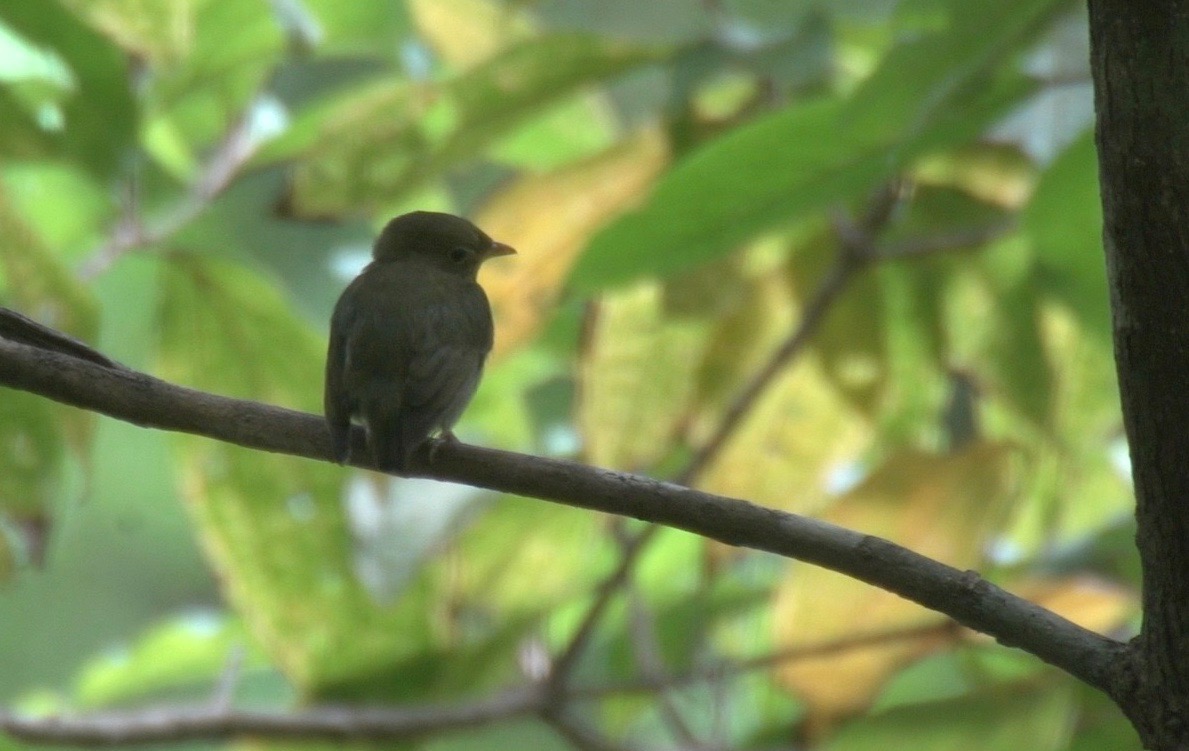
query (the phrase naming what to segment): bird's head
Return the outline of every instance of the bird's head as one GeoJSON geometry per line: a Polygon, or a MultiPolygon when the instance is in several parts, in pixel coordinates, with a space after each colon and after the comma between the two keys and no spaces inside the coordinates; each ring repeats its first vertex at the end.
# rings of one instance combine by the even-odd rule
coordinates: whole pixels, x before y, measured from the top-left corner
{"type": "Polygon", "coordinates": [[[449,272],[473,279],[482,263],[490,258],[516,253],[510,246],[495,241],[466,219],[446,213],[419,211],[401,215],[388,222],[375,243],[373,255],[377,262],[422,260],[449,272]]]}

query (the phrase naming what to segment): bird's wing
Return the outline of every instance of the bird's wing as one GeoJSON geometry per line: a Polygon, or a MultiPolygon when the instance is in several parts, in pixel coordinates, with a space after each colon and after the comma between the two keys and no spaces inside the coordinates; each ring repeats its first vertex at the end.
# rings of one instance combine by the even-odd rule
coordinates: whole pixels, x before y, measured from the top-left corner
{"type": "Polygon", "coordinates": [[[427,306],[417,331],[404,386],[404,405],[402,412],[414,432],[423,432],[421,439],[437,428],[449,430],[468,404],[477,387],[485,359],[492,346],[492,322],[489,304],[482,290],[475,284],[459,285],[448,297],[427,306]]]}
{"type": "Polygon", "coordinates": [[[349,458],[350,426],[353,409],[351,396],[343,386],[347,361],[347,335],[355,312],[352,297],[344,294],[337,304],[332,317],[324,380],[324,411],[331,436],[334,457],[341,464],[349,458]]]}
{"type": "Polygon", "coordinates": [[[327,372],[328,418],[337,413],[341,424],[355,413],[364,419],[375,460],[399,469],[406,465],[414,449],[436,429],[450,429],[474,394],[492,339],[492,322],[489,304],[479,285],[450,277],[412,276],[396,265],[385,265],[358,277],[343,299],[366,300],[366,305],[355,310],[349,303],[335,310],[340,332],[346,332],[341,341],[332,340],[327,372]],[[333,404],[332,393],[346,394],[345,400],[333,404]]]}

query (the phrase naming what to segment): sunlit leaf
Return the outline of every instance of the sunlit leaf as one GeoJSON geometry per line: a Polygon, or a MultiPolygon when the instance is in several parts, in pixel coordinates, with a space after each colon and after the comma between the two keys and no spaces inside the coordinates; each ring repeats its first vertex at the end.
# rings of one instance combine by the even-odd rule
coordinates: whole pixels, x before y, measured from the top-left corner
{"type": "Polygon", "coordinates": [[[596,515],[562,506],[542,505],[538,502],[509,497],[500,500],[486,509],[457,541],[449,555],[453,575],[450,584],[451,596],[459,605],[458,618],[463,622],[491,622],[523,613],[543,616],[564,600],[585,595],[583,581],[593,583],[600,573],[613,559],[611,542],[598,532],[603,523],[596,515]]]}
{"type": "Polygon", "coordinates": [[[206,0],[64,0],[65,4],[112,39],[125,50],[157,65],[176,63],[188,53],[194,36],[196,12],[206,0]]]}
{"type": "Polygon", "coordinates": [[[370,53],[390,58],[395,54],[400,43],[411,26],[405,3],[389,2],[346,3],[335,0],[301,0],[300,5],[310,13],[315,23],[314,31],[317,51],[326,54],[370,53]]]}
{"type": "Polygon", "coordinates": [[[617,212],[637,201],[667,162],[667,147],[662,135],[655,131],[643,131],[636,137],[596,157],[552,173],[523,177],[495,195],[479,212],[475,220],[489,234],[519,249],[516,258],[484,266],[482,280],[491,300],[497,323],[495,357],[527,342],[538,331],[543,317],[551,312],[574,259],[587,238],[617,212]]]}
{"type": "Polygon", "coordinates": [[[243,661],[250,670],[265,667],[263,656],[249,649],[248,637],[238,623],[208,615],[194,615],[160,625],[140,636],[127,650],[100,655],[83,668],[77,680],[76,699],[82,706],[93,707],[117,704],[166,690],[187,686],[208,686],[219,678],[237,649],[246,652],[243,661]]]}
{"type": "Polygon", "coordinates": [[[1032,422],[1043,429],[1051,427],[1054,409],[1053,392],[1056,378],[1051,367],[1042,334],[1043,321],[1035,290],[1022,285],[1001,291],[997,297],[1001,320],[988,361],[988,369],[994,376],[999,393],[1032,422]]]}
{"type": "Polygon", "coordinates": [[[52,503],[60,489],[64,441],[54,405],[40,397],[24,392],[0,388],[0,511],[12,518],[16,524],[31,520],[41,523],[51,518],[52,503]]]}
{"type": "Polygon", "coordinates": [[[0,254],[0,277],[7,300],[25,314],[47,325],[61,330],[83,340],[93,340],[98,330],[98,311],[96,303],[90,292],[73,275],[20,214],[5,192],[0,192],[0,236],[5,238],[4,252],[0,254]]]}
{"type": "MultiPolygon", "coordinates": [[[[849,407],[824,374],[819,359],[803,350],[764,390],[702,476],[699,485],[711,491],[744,498],[778,508],[804,513],[819,508],[836,474],[855,461],[870,439],[871,426],[849,407]]],[[[709,354],[706,364],[717,358],[729,361],[716,372],[729,384],[719,406],[709,401],[692,438],[696,446],[717,428],[723,403],[733,401],[799,323],[784,280],[775,273],[763,278],[744,297],[744,305],[731,315],[724,317],[713,347],[726,347],[723,355],[709,354]],[[732,373],[728,362],[736,357],[740,362],[732,373]],[[746,349],[739,349],[735,343],[750,341],[746,349]]]]}
{"type": "MultiPolygon", "coordinates": [[[[823,371],[841,395],[860,411],[870,415],[877,414],[889,375],[890,360],[886,322],[888,311],[879,275],[868,273],[854,278],[830,306],[812,340],[812,348],[818,354],[823,371]]],[[[834,237],[823,237],[790,254],[788,273],[798,298],[808,303],[831,269],[839,252],[838,245],[834,237]]]]}
{"type": "Polygon", "coordinates": [[[962,192],[985,204],[1002,208],[1018,208],[1029,198],[1035,186],[1036,172],[1032,159],[1015,144],[987,141],[964,146],[949,152],[932,155],[921,160],[914,171],[914,177],[922,187],[945,187],[962,192]]]}
{"type": "MultiPolygon", "coordinates": [[[[54,502],[61,488],[63,461],[68,443],[85,458],[89,450],[95,415],[65,407],[28,393],[5,390],[0,407],[0,506],[18,528],[28,525],[24,530],[34,559],[39,559],[54,502]]],[[[97,334],[98,316],[95,302],[11,204],[6,193],[0,191],[0,237],[4,237],[4,252],[0,253],[0,300],[38,321],[89,341],[97,334]]]]}
{"type": "MultiPolygon", "coordinates": [[[[114,209],[106,188],[74,164],[60,162],[33,162],[7,164],[2,172],[3,188],[12,209],[47,246],[53,248],[61,263],[72,263],[78,257],[91,250],[90,245],[114,217],[114,209]]],[[[40,270],[36,275],[48,277],[32,284],[41,288],[54,278],[53,284],[79,286],[74,280],[66,281],[70,274],[68,268],[56,271],[40,270]]],[[[69,322],[54,316],[55,326],[64,327],[78,337],[89,338],[94,332],[80,322],[69,322]]],[[[91,295],[78,289],[67,296],[82,295],[83,299],[89,299],[91,295]]]]}
{"type": "Polygon", "coordinates": [[[656,284],[644,282],[602,299],[590,335],[591,345],[582,362],[577,422],[583,437],[587,460],[598,466],[632,470],[645,468],[667,454],[671,440],[686,415],[695,386],[695,372],[691,365],[703,351],[707,328],[700,320],[672,320],[665,317],[661,290],[656,284]]]}
{"type": "MultiPolygon", "coordinates": [[[[959,568],[972,568],[981,561],[983,545],[1007,513],[1010,451],[1003,445],[980,443],[958,454],[940,456],[908,451],[894,454],[830,509],[823,517],[852,529],[890,539],[917,552],[959,568]]],[[[910,630],[942,621],[942,617],[893,594],[822,568],[794,564],[775,597],[774,622],[777,643],[786,648],[815,645],[901,629],[910,630]]],[[[917,634],[820,658],[798,659],[779,669],[779,681],[802,699],[819,719],[844,716],[864,708],[887,679],[899,668],[953,638],[939,632],[926,635],[917,634]]]]}
{"type": "Polygon", "coordinates": [[[531,30],[530,22],[515,7],[490,0],[411,0],[409,6],[417,27],[436,52],[452,65],[464,70],[488,59],[509,46],[527,38],[531,30]]]}
{"type": "Polygon", "coordinates": [[[156,127],[168,129],[179,143],[174,150],[182,150],[183,143],[195,148],[206,148],[222,136],[237,120],[249,116],[245,111],[252,99],[259,94],[285,49],[285,38],[277,16],[266,0],[200,0],[189,23],[193,25],[186,37],[185,55],[174,65],[160,67],[145,97],[153,116],[165,119],[156,127]]]}
{"type": "Polygon", "coordinates": [[[489,155],[492,160],[500,164],[540,172],[558,169],[578,160],[594,158],[614,145],[619,129],[611,103],[600,92],[582,92],[547,108],[493,143],[489,155]]]}

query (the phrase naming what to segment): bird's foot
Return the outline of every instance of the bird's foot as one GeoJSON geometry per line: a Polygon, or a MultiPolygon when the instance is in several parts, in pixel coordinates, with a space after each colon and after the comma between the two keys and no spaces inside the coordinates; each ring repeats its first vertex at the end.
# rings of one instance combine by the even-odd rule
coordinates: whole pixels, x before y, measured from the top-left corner
{"type": "Polygon", "coordinates": [[[428,456],[430,464],[435,463],[436,455],[439,449],[447,445],[456,444],[460,443],[459,439],[449,430],[444,430],[436,437],[429,439],[428,456]]]}

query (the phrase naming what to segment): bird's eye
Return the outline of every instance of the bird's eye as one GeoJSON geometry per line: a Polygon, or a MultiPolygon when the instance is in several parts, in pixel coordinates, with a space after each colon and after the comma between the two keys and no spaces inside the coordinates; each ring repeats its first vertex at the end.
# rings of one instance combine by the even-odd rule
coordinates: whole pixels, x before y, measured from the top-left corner
{"type": "Polygon", "coordinates": [[[472,255],[472,251],[468,248],[461,246],[453,247],[449,252],[449,256],[450,261],[457,264],[466,261],[472,255]]]}

